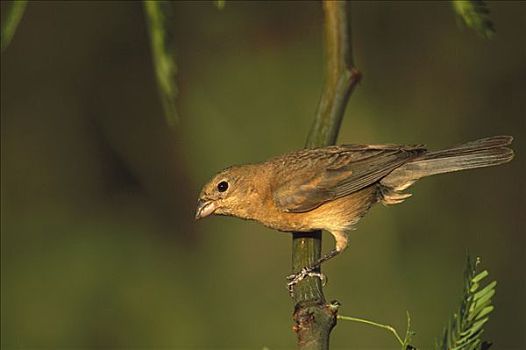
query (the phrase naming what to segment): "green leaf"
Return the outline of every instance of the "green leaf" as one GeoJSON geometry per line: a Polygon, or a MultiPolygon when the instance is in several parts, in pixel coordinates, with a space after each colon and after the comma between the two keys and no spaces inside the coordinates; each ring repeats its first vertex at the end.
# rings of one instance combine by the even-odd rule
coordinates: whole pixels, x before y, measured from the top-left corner
{"type": "Polygon", "coordinates": [[[494,308],[494,306],[490,306],[492,305],[485,307],[480,311],[479,316],[479,317],[483,317],[492,312],[494,308]]]}
{"type": "Polygon", "coordinates": [[[178,120],[175,101],[177,94],[177,88],[175,80],[177,69],[173,38],[170,28],[170,22],[172,10],[170,2],[166,1],[144,0],[144,7],[149,27],[152,56],[156,77],[167,122],[172,126],[178,120]]]}
{"type": "Polygon", "coordinates": [[[477,283],[481,281],[483,279],[489,275],[488,271],[486,269],[475,276],[472,280],[473,283],[477,283]]]}
{"type": "Polygon", "coordinates": [[[494,289],[497,283],[496,281],[493,281],[481,290],[477,292],[474,294],[474,298],[475,302],[478,302],[488,294],[492,292],[494,293],[494,289]]]}
{"type": "Polygon", "coordinates": [[[450,319],[442,337],[442,342],[435,345],[435,349],[440,350],[480,350],[487,349],[487,343],[482,341],[481,336],[483,334],[485,325],[489,319],[489,314],[493,311],[492,298],[495,293],[496,281],[489,283],[479,290],[483,281],[488,275],[488,271],[477,272],[478,259],[473,262],[468,256],[465,276],[463,297],[457,312],[450,319]]]}
{"type": "Polygon", "coordinates": [[[487,39],[493,37],[495,34],[495,30],[494,25],[489,16],[489,9],[484,0],[452,0],[454,10],[465,25],[470,28],[476,31],[478,34],[487,39]]]}
{"type": "Polygon", "coordinates": [[[2,19],[1,28],[1,51],[4,51],[10,43],[16,31],[18,25],[24,13],[27,4],[27,0],[18,0],[16,1],[12,1],[5,5],[6,6],[5,15],[2,19]]]}
{"type": "Polygon", "coordinates": [[[463,340],[469,338],[473,335],[481,330],[482,326],[489,320],[489,318],[485,318],[481,320],[474,322],[469,329],[465,331],[460,333],[460,336],[463,337],[463,340]]]}

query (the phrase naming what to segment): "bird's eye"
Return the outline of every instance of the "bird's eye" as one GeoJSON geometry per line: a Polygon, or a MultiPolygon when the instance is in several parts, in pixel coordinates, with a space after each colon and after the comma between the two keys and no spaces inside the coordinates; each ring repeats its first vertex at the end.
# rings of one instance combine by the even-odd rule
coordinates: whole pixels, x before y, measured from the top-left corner
{"type": "Polygon", "coordinates": [[[225,192],[228,188],[228,182],[224,181],[221,181],[217,186],[217,190],[220,192],[225,192]]]}

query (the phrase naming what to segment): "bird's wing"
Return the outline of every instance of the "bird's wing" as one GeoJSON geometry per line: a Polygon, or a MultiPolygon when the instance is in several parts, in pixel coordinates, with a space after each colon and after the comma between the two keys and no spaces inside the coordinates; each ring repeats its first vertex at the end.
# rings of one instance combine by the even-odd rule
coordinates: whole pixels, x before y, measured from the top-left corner
{"type": "Polygon", "coordinates": [[[309,150],[304,150],[289,154],[273,160],[280,170],[274,180],[272,190],[274,203],[278,209],[288,212],[303,212],[311,210],[330,200],[345,196],[364,188],[378,181],[396,168],[426,151],[422,145],[409,146],[395,145],[353,145],[333,146],[309,150]]]}

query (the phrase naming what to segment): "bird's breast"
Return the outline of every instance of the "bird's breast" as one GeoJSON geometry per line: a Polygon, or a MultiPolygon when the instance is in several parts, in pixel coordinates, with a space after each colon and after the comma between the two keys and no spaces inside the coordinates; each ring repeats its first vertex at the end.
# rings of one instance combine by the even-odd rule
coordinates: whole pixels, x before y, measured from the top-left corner
{"type": "Polygon", "coordinates": [[[276,207],[270,198],[267,198],[265,202],[261,207],[265,209],[258,212],[253,219],[271,228],[282,231],[293,232],[303,232],[317,230],[321,229],[329,231],[348,231],[367,212],[371,205],[377,202],[377,194],[376,185],[373,185],[351,194],[334,200],[329,201],[312,210],[298,213],[281,211],[276,207]]]}

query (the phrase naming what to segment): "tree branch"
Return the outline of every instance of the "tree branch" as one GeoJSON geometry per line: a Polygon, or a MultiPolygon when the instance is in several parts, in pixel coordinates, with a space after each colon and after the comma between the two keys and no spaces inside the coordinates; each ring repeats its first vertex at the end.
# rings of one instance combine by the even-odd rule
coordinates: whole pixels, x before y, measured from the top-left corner
{"type": "Polygon", "coordinates": [[[325,19],[325,58],[326,62],[325,73],[325,84],[312,127],[307,138],[306,147],[320,147],[335,144],[348,100],[350,95],[361,78],[361,74],[354,66],[351,42],[351,24],[349,4],[343,1],[324,0],[323,4],[325,19]]]}
{"type": "MultiPolygon", "coordinates": [[[[339,1],[323,0],[325,41],[325,81],[315,118],[307,139],[306,147],[310,148],[327,146],[335,143],[348,100],[350,95],[361,78],[361,74],[354,66],[352,56],[349,5],[346,1],[339,1]]],[[[319,278],[308,277],[295,286],[293,297],[295,308],[293,317],[295,324],[293,329],[297,333],[299,349],[328,349],[330,332],[336,323],[337,301],[327,305],[319,278]]],[[[321,257],[321,231],[306,233],[294,233],[292,244],[292,271],[296,272],[316,262],[321,257]]]]}

